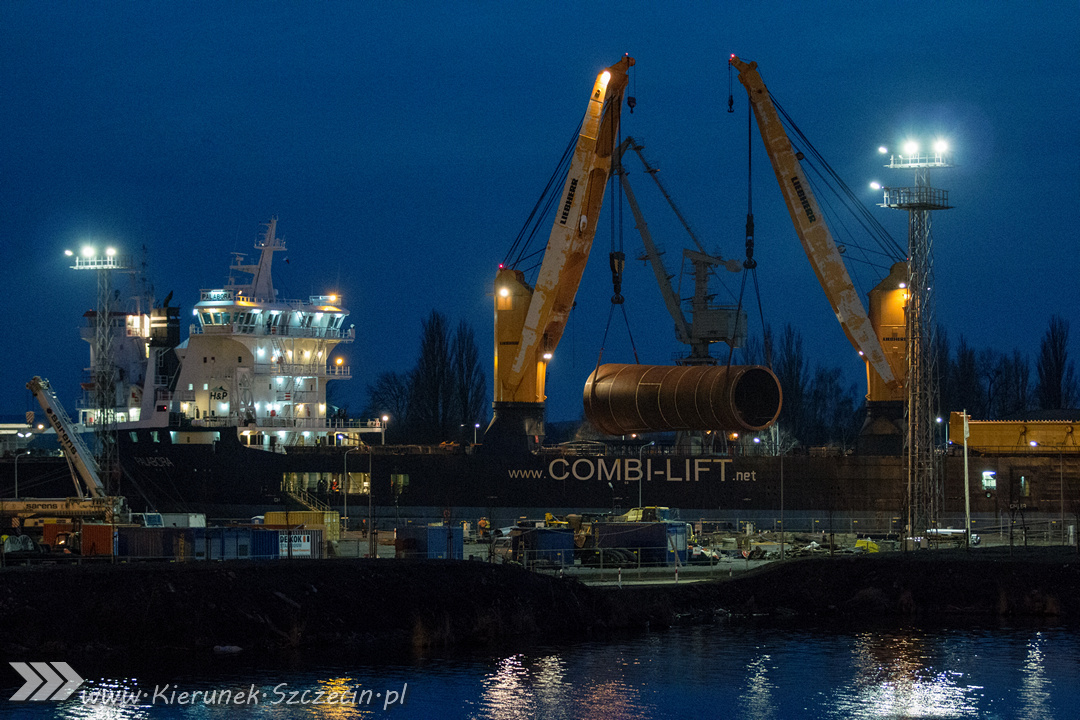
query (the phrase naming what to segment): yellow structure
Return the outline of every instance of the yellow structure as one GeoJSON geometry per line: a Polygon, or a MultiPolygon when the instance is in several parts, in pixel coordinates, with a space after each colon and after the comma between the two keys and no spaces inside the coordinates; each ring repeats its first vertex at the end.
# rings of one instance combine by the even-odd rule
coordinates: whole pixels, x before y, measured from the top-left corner
{"type": "MultiPolygon", "coordinates": [[[[1039,455],[1080,454],[1076,429],[1080,423],[1069,421],[979,421],[968,419],[969,435],[967,442],[969,450],[982,453],[1023,454],[1039,455]]],[[[963,413],[952,412],[949,421],[949,442],[961,447],[964,443],[964,430],[963,413]]]]}

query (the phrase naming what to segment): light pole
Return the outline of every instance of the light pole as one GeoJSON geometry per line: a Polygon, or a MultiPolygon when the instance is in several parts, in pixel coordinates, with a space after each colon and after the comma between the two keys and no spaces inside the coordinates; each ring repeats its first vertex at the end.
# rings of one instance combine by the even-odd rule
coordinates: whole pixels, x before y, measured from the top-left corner
{"type": "Polygon", "coordinates": [[[480,425],[479,423],[475,423],[474,426],[474,438],[473,445],[477,444],[477,436],[480,425]]]}
{"type": "Polygon", "coordinates": [[[644,471],[642,453],[645,448],[655,445],[655,441],[651,441],[639,447],[639,479],[638,483],[639,485],[639,497],[638,508],[642,508],[642,485],[644,477],[644,471]]]}
{"type": "Polygon", "coordinates": [[[360,450],[360,447],[355,447],[346,451],[343,456],[343,467],[344,471],[343,476],[344,506],[344,515],[343,519],[344,525],[344,531],[348,532],[348,503],[349,481],[349,477],[347,469],[347,457],[349,453],[360,450]]]}
{"type": "Polygon", "coordinates": [[[369,504],[368,525],[368,534],[369,558],[377,558],[376,548],[377,548],[375,532],[373,520],[373,503],[372,499],[374,483],[373,482],[373,472],[372,468],[373,448],[368,446],[369,460],[368,483],[367,488],[369,504]]]}
{"type": "Polygon", "coordinates": [[[384,445],[386,444],[385,439],[386,426],[389,420],[389,416],[384,414],[381,418],[381,444],[384,445]]]}
{"type": "Polygon", "coordinates": [[[25,452],[16,452],[14,460],[14,496],[17,500],[19,496],[18,485],[18,461],[21,456],[30,454],[29,449],[25,452]]]}

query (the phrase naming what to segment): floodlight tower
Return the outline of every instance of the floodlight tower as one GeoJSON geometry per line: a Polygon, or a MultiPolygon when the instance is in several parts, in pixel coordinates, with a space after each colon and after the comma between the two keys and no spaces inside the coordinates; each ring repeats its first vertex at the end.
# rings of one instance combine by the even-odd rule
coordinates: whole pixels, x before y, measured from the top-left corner
{"type": "MultiPolygon", "coordinates": [[[[914,187],[884,188],[883,207],[907,210],[909,214],[908,233],[908,272],[906,313],[907,369],[905,405],[906,433],[905,462],[907,485],[908,525],[910,534],[932,527],[941,510],[943,501],[942,460],[937,455],[934,439],[938,400],[938,389],[934,350],[934,280],[931,223],[931,211],[952,208],[948,203],[948,191],[932,188],[929,183],[930,168],[950,168],[946,142],[937,140],[931,153],[921,153],[917,142],[907,141],[902,154],[892,154],[887,168],[914,170],[914,187]]],[[[888,150],[883,147],[878,150],[884,154],[888,150]]]]}
{"type": "Polygon", "coordinates": [[[76,270],[95,270],[97,274],[97,297],[96,320],[92,359],[93,386],[94,428],[100,473],[109,495],[116,494],[117,486],[115,474],[118,468],[115,432],[117,399],[116,394],[116,371],[113,353],[113,336],[112,317],[114,304],[111,276],[113,270],[131,270],[131,265],[129,257],[118,255],[114,247],[107,247],[100,254],[97,248],[87,245],[77,255],[69,249],[64,253],[75,261],[70,267],[76,270]]]}

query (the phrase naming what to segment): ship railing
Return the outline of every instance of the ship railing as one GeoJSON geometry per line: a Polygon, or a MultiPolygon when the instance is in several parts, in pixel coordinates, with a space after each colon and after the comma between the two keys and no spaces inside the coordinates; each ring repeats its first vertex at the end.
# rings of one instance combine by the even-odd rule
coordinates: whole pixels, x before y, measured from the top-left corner
{"type": "Polygon", "coordinates": [[[331,377],[337,379],[346,379],[351,378],[351,367],[343,365],[339,366],[326,366],[321,364],[273,363],[255,363],[253,369],[256,374],[263,374],[287,376],[331,377]]]}
{"type": "Polygon", "coordinates": [[[235,323],[224,325],[217,325],[203,326],[193,322],[189,327],[189,335],[216,335],[247,334],[261,336],[282,336],[294,338],[308,338],[338,340],[350,343],[355,337],[355,329],[283,326],[269,326],[235,323]]]}
{"type": "Polygon", "coordinates": [[[289,487],[283,483],[283,491],[285,495],[302,505],[314,511],[323,512],[327,512],[332,509],[327,503],[323,502],[310,493],[303,489],[289,487]]]}

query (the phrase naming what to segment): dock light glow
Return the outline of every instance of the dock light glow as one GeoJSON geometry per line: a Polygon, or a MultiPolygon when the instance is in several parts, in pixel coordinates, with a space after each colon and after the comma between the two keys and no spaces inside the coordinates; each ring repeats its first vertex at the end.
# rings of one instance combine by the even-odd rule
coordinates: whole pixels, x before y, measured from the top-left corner
{"type": "Polygon", "coordinates": [[[910,155],[914,155],[918,153],[919,149],[919,144],[915,141],[910,140],[904,143],[904,150],[905,154],[910,155]]]}

